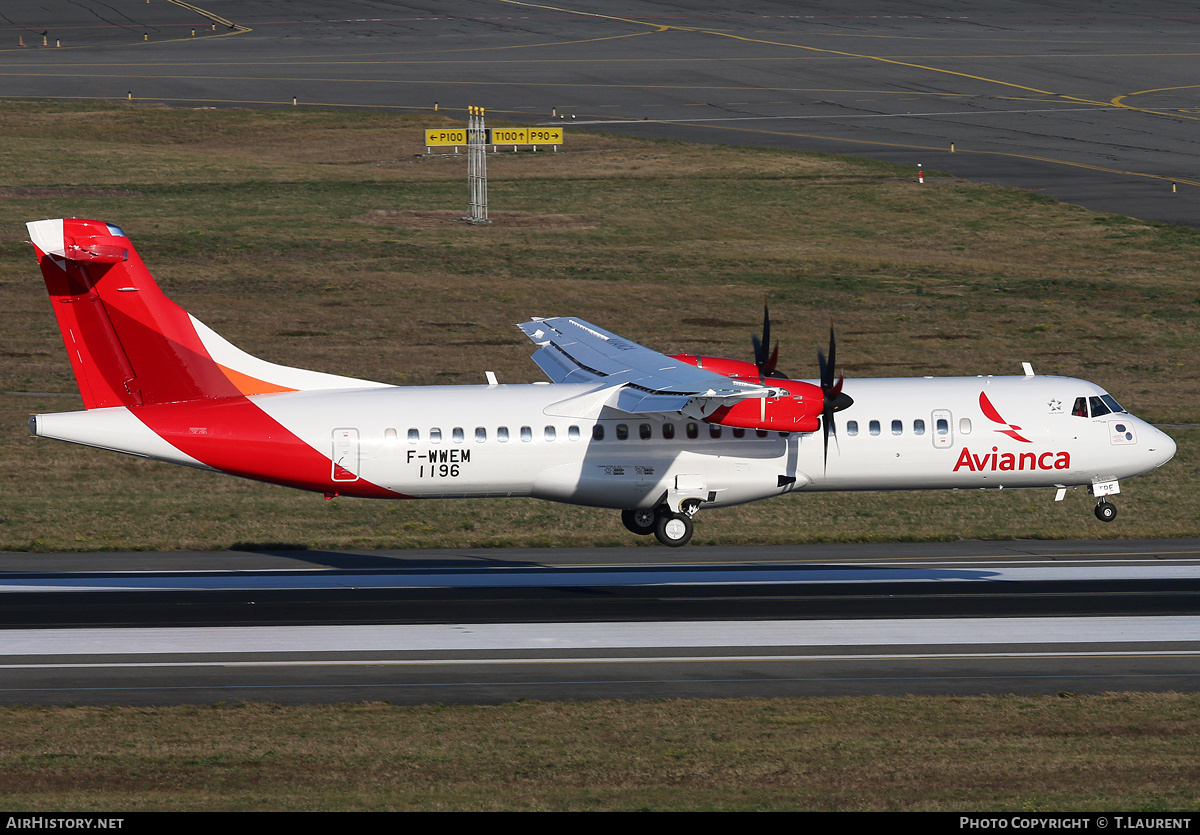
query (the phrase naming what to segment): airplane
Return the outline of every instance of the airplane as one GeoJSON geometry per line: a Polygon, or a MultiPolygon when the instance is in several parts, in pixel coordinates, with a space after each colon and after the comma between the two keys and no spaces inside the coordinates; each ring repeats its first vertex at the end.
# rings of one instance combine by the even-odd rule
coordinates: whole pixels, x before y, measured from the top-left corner
{"type": "Polygon", "coordinates": [[[1035,374],[1027,362],[1022,376],[859,379],[837,377],[832,326],[828,354],[818,352],[819,380],[790,380],[777,370],[778,346],[770,350],[770,317],[764,309],[763,338],[753,337],[754,361],[692,355],[667,356],[574,316],[535,318],[518,326],[536,347],[532,356],[550,382],[500,385],[490,371],[481,385],[402,387],[280,365],[251,356],[219,336],[164,295],[121,228],[105,222],[71,218],[27,223],[85,410],[35,415],[28,422],[34,435],[321,493],[326,497],[409,498],[525,497],[618,510],[627,529],[677,548],[691,540],[695,513],[796,492],[1055,487],[1057,502],[1069,487],[1086,487],[1097,499],[1096,518],[1112,521],[1120,481],[1152,470],[1172,459],[1177,445],[1162,431],[1129,413],[1100,386],[1083,380],[1035,374]]]}

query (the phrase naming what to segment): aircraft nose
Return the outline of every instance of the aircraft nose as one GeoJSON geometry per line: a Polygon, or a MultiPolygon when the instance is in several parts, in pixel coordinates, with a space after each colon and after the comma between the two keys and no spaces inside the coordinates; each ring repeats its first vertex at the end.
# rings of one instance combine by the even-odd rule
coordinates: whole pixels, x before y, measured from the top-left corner
{"type": "Polygon", "coordinates": [[[1161,466],[1173,458],[1177,450],[1177,444],[1170,436],[1155,427],[1151,427],[1153,434],[1151,441],[1147,446],[1148,450],[1153,454],[1156,467],[1161,466]]]}

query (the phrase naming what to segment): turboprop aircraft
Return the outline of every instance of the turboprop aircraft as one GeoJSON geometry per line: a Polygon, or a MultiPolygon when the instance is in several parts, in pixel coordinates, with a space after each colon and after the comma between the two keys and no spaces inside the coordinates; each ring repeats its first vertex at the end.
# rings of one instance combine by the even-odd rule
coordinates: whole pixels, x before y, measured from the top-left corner
{"type": "Polygon", "coordinates": [[[620,510],[625,527],[674,547],[690,541],[696,511],[755,501],[790,492],[1054,487],[1059,501],[1069,486],[1086,486],[1098,499],[1096,517],[1111,521],[1119,481],[1160,467],[1176,453],[1170,437],[1127,412],[1102,388],[1084,380],[1036,375],[1027,363],[1023,376],[852,380],[836,377],[833,332],[816,381],[787,380],[775,368],[767,314],[753,362],[692,355],[666,356],[575,317],[536,318],[519,326],[537,347],[532,355],[551,383],[474,385],[401,387],[279,365],[243,353],[165,297],[120,227],[97,220],[62,219],[31,222],[28,227],[85,407],[84,411],[35,415],[28,424],[35,435],[323,493],[375,498],[529,497],[620,510]]]}

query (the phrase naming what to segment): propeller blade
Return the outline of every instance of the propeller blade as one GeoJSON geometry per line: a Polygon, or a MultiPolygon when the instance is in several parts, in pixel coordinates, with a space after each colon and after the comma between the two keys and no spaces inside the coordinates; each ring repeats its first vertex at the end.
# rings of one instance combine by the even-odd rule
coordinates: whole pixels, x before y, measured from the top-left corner
{"type": "Polygon", "coordinates": [[[829,442],[831,434],[836,439],[836,429],[833,419],[834,412],[849,405],[850,398],[841,394],[845,376],[837,376],[835,382],[836,340],[833,326],[831,321],[828,358],[818,349],[818,362],[820,370],[820,386],[823,394],[822,423],[824,450],[824,466],[827,473],[829,442]]]}
{"type": "Polygon", "coordinates": [[[764,301],[764,313],[761,345],[764,355],[762,356],[756,356],[756,360],[760,367],[761,372],[769,359],[764,354],[770,345],[770,319],[768,305],[764,301]]]}
{"type": "Polygon", "coordinates": [[[765,366],[765,376],[776,376],[776,367],[779,355],[779,345],[776,343],[771,354],[765,366]]]}
{"type": "Polygon", "coordinates": [[[754,351],[754,361],[759,373],[760,383],[767,377],[785,377],[776,370],[779,353],[778,343],[771,347],[771,324],[768,304],[764,303],[764,314],[761,338],[752,334],[752,344],[754,351]]]}

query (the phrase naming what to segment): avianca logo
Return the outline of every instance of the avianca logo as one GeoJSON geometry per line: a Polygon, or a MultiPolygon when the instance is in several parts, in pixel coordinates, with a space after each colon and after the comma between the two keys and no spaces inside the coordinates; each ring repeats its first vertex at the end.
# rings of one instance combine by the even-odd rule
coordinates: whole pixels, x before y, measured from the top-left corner
{"type": "Polygon", "coordinates": [[[1019,434],[1020,426],[1011,424],[1004,420],[986,395],[986,393],[981,391],[979,399],[979,404],[981,409],[986,417],[993,422],[1008,428],[1003,429],[995,429],[994,431],[1004,434],[1014,439],[1024,443],[1031,443],[1033,442],[1019,434]]]}
{"type": "Polygon", "coordinates": [[[1038,453],[1030,452],[1017,454],[1009,452],[999,453],[997,447],[993,446],[990,453],[985,453],[982,457],[974,454],[968,448],[964,447],[953,469],[955,473],[964,468],[972,472],[993,471],[1062,470],[1070,468],[1070,455],[1067,451],[1038,453]]]}

